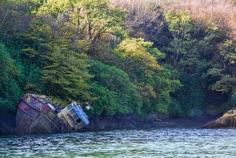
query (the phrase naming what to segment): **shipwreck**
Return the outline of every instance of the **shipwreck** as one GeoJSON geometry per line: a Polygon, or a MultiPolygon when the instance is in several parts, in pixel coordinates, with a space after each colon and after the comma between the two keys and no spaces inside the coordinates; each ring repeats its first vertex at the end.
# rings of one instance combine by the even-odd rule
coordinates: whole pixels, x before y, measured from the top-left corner
{"type": "Polygon", "coordinates": [[[27,94],[22,97],[17,107],[16,124],[17,128],[16,129],[19,134],[42,134],[61,133],[77,131],[90,123],[87,115],[79,104],[75,102],[73,102],[67,106],[63,109],[60,108],[52,104],[51,100],[47,96],[32,94],[27,94]]]}

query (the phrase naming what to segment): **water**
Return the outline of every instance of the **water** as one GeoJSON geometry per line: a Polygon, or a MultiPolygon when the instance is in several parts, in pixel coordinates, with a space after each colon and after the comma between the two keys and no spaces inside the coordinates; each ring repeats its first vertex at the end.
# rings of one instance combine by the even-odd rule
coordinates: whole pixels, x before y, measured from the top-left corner
{"type": "Polygon", "coordinates": [[[50,158],[71,157],[111,157],[124,158],[131,157],[135,158],[152,157],[212,157],[220,157],[224,158],[231,157],[236,157],[236,130],[227,130],[220,129],[216,130],[194,129],[168,129],[147,130],[129,130],[102,132],[94,132],[80,133],[64,134],[37,136],[4,136],[0,137],[0,157],[14,158],[21,157],[27,157],[31,158],[38,157],[50,158]]]}

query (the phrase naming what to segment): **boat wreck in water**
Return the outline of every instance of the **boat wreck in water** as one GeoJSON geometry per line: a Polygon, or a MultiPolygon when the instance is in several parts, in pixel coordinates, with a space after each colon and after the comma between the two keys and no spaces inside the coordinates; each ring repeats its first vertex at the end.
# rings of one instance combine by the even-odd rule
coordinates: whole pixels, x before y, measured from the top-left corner
{"type": "Polygon", "coordinates": [[[17,114],[16,118],[17,132],[20,134],[45,134],[66,132],[77,131],[85,126],[89,124],[88,116],[87,115],[79,104],[75,102],[73,102],[63,109],[56,108],[46,96],[39,95],[33,94],[27,94],[22,97],[20,102],[17,108],[17,114]]]}

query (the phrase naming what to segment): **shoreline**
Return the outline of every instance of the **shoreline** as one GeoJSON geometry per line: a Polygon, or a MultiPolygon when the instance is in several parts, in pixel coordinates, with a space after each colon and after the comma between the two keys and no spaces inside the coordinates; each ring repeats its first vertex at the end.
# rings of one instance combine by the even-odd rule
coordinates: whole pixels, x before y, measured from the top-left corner
{"type": "MultiPolygon", "coordinates": [[[[128,114],[124,115],[119,115],[111,117],[95,118],[91,118],[90,125],[86,126],[86,127],[80,130],[74,132],[91,132],[102,131],[121,130],[125,129],[129,130],[136,129],[145,129],[166,128],[200,128],[209,121],[214,120],[214,118],[160,118],[156,115],[151,115],[144,117],[140,117],[136,115],[128,114]]],[[[16,128],[15,118],[15,114],[11,112],[5,112],[1,114],[0,119],[0,135],[17,135],[16,128]]]]}
{"type": "Polygon", "coordinates": [[[112,130],[133,129],[142,129],[163,128],[200,128],[205,124],[215,119],[216,118],[166,118],[157,120],[153,118],[148,117],[139,119],[131,119],[128,117],[122,117],[117,119],[117,117],[104,117],[106,118],[101,118],[96,120],[92,120],[90,125],[82,129],[82,131],[99,131],[112,130]]]}

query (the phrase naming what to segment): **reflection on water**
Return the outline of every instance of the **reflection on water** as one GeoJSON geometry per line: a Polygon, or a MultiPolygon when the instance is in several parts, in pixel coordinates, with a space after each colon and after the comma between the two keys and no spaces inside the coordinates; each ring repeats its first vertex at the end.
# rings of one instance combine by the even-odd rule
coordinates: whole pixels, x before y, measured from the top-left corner
{"type": "Polygon", "coordinates": [[[124,130],[122,131],[98,132],[77,133],[37,136],[8,136],[0,137],[0,157],[14,158],[19,157],[45,157],[43,158],[52,157],[54,158],[65,157],[120,157],[124,158],[129,157],[141,158],[146,157],[223,157],[221,158],[230,157],[236,157],[236,130],[223,130],[183,129],[158,129],[154,130],[132,130],[128,131],[124,130]]]}

